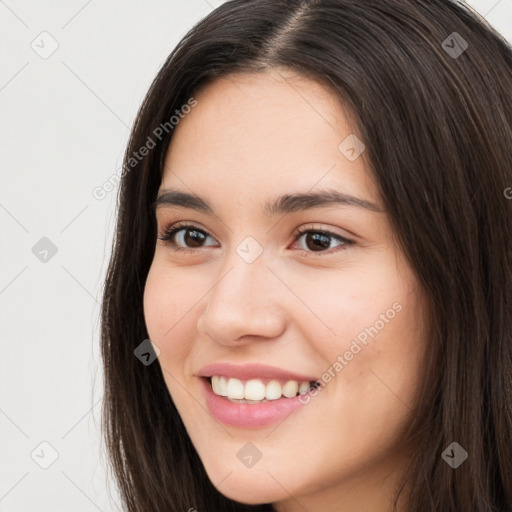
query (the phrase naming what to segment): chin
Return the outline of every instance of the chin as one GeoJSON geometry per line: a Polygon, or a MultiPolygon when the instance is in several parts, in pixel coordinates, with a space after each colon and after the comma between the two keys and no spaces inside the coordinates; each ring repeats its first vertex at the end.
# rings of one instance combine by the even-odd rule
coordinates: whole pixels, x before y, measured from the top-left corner
{"type": "Polygon", "coordinates": [[[207,473],[210,480],[221,494],[230,499],[243,504],[252,505],[267,503],[271,503],[285,499],[288,495],[272,476],[263,469],[256,470],[256,468],[245,469],[245,468],[233,470],[232,468],[224,467],[216,470],[212,474],[207,468],[207,473]]]}

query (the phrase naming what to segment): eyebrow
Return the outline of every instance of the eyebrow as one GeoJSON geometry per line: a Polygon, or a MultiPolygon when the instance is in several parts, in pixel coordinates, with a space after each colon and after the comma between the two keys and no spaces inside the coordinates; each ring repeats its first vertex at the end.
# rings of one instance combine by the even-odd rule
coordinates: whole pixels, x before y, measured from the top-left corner
{"type": "MultiPolygon", "coordinates": [[[[285,194],[272,201],[265,203],[263,211],[268,216],[284,214],[316,208],[337,205],[357,207],[376,212],[384,211],[378,206],[370,201],[334,190],[329,189],[316,192],[285,194]]],[[[161,190],[153,204],[154,209],[172,206],[196,210],[208,214],[214,214],[214,210],[210,204],[204,199],[197,195],[188,193],[171,188],[161,190]]]]}

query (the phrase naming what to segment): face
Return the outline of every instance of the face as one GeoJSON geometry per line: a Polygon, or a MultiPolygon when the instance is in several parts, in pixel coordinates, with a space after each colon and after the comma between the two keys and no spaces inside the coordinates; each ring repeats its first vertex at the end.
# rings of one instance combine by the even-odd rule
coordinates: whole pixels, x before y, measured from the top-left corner
{"type": "Polygon", "coordinates": [[[230,75],[216,80],[194,96],[197,102],[179,122],[167,154],[156,214],[159,236],[144,293],[145,320],[150,338],[160,351],[159,359],[167,387],[212,483],[226,496],[244,503],[273,502],[279,510],[331,510],[336,503],[338,510],[387,510],[386,500],[410,453],[398,443],[412,415],[426,343],[423,302],[417,280],[394,239],[384,205],[354,137],[358,136],[333,93],[319,84],[283,69],[264,73],[230,75]],[[316,194],[311,199],[292,197],[297,194],[316,194]],[[183,194],[199,196],[202,201],[192,200],[183,194]]]}

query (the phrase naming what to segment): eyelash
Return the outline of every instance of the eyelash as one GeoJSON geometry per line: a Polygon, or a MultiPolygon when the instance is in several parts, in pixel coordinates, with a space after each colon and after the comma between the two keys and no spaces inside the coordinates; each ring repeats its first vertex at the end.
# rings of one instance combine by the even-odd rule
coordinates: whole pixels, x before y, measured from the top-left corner
{"type": "MultiPolygon", "coordinates": [[[[182,253],[195,253],[207,247],[192,248],[180,247],[170,241],[175,234],[182,230],[194,230],[202,233],[207,236],[212,237],[208,232],[193,225],[179,222],[165,228],[164,229],[163,233],[158,235],[158,239],[165,243],[169,242],[172,246],[172,250],[181,252],[182,253]]],[[[293,242],[295,242],[301,238],[304,234],[311,233],[321,234],[325,236],[332,237],[343,244],[331,250],[323,251],[308,251],[301,249],[298,250],[306,256],[332,254],[345,249],[349,246],[354,245],[354,241],[341,236],[326,230],[318,230],[309,228],[311,229],[303,229],[295,231],[293,242]]]]}

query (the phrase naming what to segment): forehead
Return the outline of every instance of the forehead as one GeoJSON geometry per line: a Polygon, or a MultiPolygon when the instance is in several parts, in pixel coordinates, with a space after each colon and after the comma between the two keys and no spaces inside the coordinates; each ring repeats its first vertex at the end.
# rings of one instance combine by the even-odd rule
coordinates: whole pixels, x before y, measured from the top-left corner
{"type": "Polygon", "coordinates": [[[368,200],[378,202],[378,193],[362,156],[352,161],[347,158],[342,142],[355,135],[355,128],[339,100],[330,90],[319,83],[285,69],[264,72],[236,74],[217,79],[203,88],[194,97],[198,104],[178,122],[166,158],[161,188],[186,187],[195,192],[213,193],[223,190],[232,202],[237,198],[242,202],[250,196],[265,196],[293,191],[307,191],[315,187],[336,189],[349,194],[363,196],[368,200]]]}

